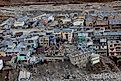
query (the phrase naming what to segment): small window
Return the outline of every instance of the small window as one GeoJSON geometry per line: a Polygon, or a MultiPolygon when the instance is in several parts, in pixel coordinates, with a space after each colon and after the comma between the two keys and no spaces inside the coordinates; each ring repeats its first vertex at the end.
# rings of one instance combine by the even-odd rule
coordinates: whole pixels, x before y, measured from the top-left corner
{"type": "Polygon", "coordinates": [[[113,41],[110,41],[110,43],[113,43],[113,41]]]}
{"type": "Polygon", "coordinates": [[[116,43],[119,43],[119,41],[116,41],[116,43]]]}
{"type": "Polygon", "coordinates": [[[104,48],[104,46],[101,47],[104,48]]]}
{"type": "Polygon", "coordinates": [[[117,46],[117,44],[114,44],[114,46],[117,46]]]}
{"type": "Polygon", "coordinates": [[[25,48],[21,48],[21,51],[25,51],[25,48]]]}
{"type": "Polygon", "coordinates": [[[28,40],[28,43],[33,43],[33,40],[28,40]]]}
{"type": "Polygon", "coordinates": [[[112,47],[112,45],[109,46],[112,47]]]}

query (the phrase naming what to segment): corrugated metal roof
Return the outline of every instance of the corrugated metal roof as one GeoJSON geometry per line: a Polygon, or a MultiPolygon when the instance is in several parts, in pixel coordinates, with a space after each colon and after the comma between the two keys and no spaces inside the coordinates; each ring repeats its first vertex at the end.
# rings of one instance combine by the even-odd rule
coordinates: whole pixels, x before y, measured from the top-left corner
{"type": "Polygon", "coordinates": [[[93,21],[92,17],[90,16],[86,16],[86,21],[93,21]]]}
{"type": "Polygon", "coordinates": [[[59,29],[54,29],[54,32],[58,33],[62,31],[59,29]]]}
{"type": "Polygon", "coordinates": [[[14,24],[15,20],[14,18],[10,18],[6,20],[5,20],[0,26],[9,25],[10,26],[14,24]]]}
{"type": "Polygon", "coordinates": [[[19,52],[19,50],[15,49],[7,49],[6,52],[19,52]]]}
{"type": "Polygon", "coordinates": [[[24,22],[28,20],[30,18],[26,16],[24,16],[19,18],[18,17],[17,22],[24,22]]]}
{"type": "Polygon", "coordinates": [[[109,24],[112,25],[121,24],[121,19],[111,19],[110,21],[109,19],[109,24]]]}
{"type": "Polygon", "coordinates": [[[103,35],[121,35],[121,32],[104,32],[103,35]]]}
{"type": "Polygon", "coordinates": [[[61,31],[66,32],[72,32],[74,30],[70,29],[64,29],[61,31]]]}

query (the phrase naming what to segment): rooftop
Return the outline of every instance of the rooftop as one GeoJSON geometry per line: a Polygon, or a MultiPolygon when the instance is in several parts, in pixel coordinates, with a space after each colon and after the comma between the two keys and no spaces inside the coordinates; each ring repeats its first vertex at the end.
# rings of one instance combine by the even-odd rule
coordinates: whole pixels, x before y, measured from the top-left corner
{"type": "Polygon", "coordinates": [[[111,19],[110,21],[109,19],[109,24],[112,25],[121,24],[121,19],[111,19]]]}

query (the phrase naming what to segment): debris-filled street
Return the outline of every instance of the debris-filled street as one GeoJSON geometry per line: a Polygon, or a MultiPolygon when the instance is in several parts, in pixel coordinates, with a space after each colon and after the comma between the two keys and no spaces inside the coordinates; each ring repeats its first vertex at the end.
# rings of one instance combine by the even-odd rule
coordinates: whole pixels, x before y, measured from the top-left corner
{"type": "Polygon", "coordinates": [[[44,5],[34,5],[8,6],[0,7],[0,81],[121,81],[121,41],[121,1],[112,1],[114,2],[100,3],[89,3],[77,4],[55,5],[48,4],[44,5]]]}

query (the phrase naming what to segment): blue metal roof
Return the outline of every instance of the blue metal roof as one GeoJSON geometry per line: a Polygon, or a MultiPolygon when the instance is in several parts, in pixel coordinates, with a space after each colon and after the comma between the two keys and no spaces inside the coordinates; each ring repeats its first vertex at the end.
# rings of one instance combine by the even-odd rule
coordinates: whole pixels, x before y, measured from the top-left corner
{"type": "Polygon", "coordinates": [[[5,25],[9,25],[10,26],[14,24],[15,19],[14,18],[10,18],[6,20],[1,24],[1,26],[5,25]]]}
{"type": "Polygon", "coordinates": [[[53,29],[55,30],[53,31],[58,33],[62,31],[59,29],[53,29]]]}
{"type": "Polygon", "coordinates": [[[61,31],[66,32],[72,32],[72,29],[64,29],[61,31]]]}
{"type": "Polygon", "coordinates": [[[121,19],[111,19],[110,21],[109,19],[109,24],[112,25],[121,24],[121,19]]]}
{"type": "Polygon", "coordinates": [[[24,22],[28,20],[30,18],[26,16],[23,17],[21,17],[16,20],[19,22],[23,22],[24,20],[24,22]]]}
{"type": "Polygon", "coordinates": [[[121,35],[121,32],[104,32],[103,35],[121,35]]]}

